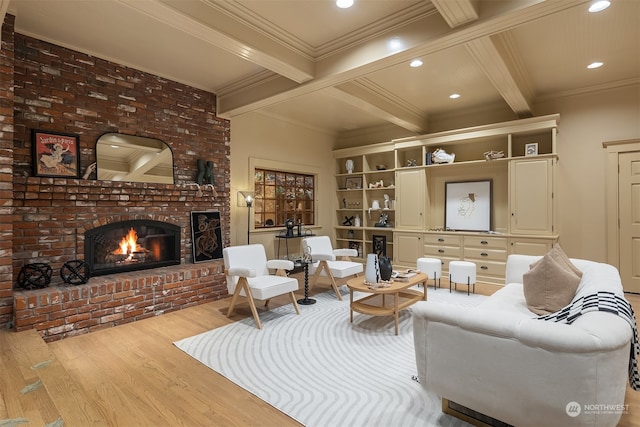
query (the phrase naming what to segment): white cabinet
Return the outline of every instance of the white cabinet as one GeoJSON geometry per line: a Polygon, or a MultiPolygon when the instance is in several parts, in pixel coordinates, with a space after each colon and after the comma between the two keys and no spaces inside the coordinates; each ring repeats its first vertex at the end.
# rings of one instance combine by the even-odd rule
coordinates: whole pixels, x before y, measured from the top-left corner
{"type": "Polygon", "coordinates": [[[541,158],[539,159],[516,160],[510,161],[510,201],[511,217],[510,232],[516,234],[551,235],[554,230],[553,184],[554,176],[553,172],[554,158],[541,158]]]}
{"type": "Polygon", "coordinates": [[[424,199],[426,179],[424,168],[408,168],[408,169],[396,171],[396,224],[394,228],[404,230],[422,230],[424,225],[424,216],[425,204],[424,199]]]}

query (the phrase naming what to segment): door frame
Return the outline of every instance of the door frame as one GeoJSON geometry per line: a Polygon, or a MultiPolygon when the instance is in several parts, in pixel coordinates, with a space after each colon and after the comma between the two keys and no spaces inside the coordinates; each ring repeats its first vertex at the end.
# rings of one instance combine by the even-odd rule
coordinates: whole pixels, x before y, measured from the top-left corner
{"type": "Polygon", "coordinates": [[[619,157],[621,153],[640,151],[640,139],[631,139],[629,140],[624,140],[603,142],[603,146],[607,151],[606,186],[606,220],[607,262],[619,269],[620,269],[619,212],[618,208],[619,204],[619,157]]]}

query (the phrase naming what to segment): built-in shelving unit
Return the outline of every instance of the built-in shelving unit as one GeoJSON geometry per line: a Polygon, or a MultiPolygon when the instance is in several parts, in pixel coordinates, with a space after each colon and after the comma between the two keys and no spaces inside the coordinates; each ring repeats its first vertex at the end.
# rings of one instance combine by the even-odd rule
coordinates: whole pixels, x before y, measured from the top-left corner
{"type": "Polygon", "coordinates": [[[558,238],[555,227],[554,170],[558,160],[556,150],[559,115],[550,115],[407,138],[361,147],[335,150],[336,178],[336,216],[335,229],[337,246],[359,249],[362,258],[374,251],[373,241],[384,243],[384,252],[394,260],[394,266],[411,267],[420,256],[439,257],[446,273],[450,259],[468,259],[478,263],[478,280],[503,284],[506,258],[509,253],[544,254],[558,238]],[[446,184],[450,182],[469,182],[490,180],[492,189],[490,232],[475,232],[448,230],[445,223],[446,201],[446,184]],[[456,156],[452,163],[433,163],[432,153],[439,149],[456,156]],[[489,151],[502,152],[503,157],[489,160],[484,155],[489,151]],[[353,162],[353,170],[349,173],[346,168],[347,160],[353,162]],[[386,226],[382,226],[381,215],[387,217],[386,226]]]}

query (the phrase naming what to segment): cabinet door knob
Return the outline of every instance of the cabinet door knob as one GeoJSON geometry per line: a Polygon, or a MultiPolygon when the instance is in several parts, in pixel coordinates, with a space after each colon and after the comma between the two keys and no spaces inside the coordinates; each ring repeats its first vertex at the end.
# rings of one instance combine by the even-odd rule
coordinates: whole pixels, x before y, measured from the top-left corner
{"type": "Polygon", "coordinates": [[[488,242],[484,240],[480,242],[482,245],[487,245],[488,243],[488,242]]]}
{"type": "Polygon", "coordinates": [[[486,257],[489,255],[487,254],[489,253],[483,252],[482,251],[481,256],[486,257]]]}
{"type": "Polygon", "coordinates": [[[439,243],[440,242],[444,242],[444,239],[442,238],[438,238],[439,243]]]}
{"type": "Polygon", "coordinates": [[[488,270],[488,267],[484,265],[480,267],[482,270],[488,270]]]}
{"type": "Polygon", "coordinates": [[[439,254],[440,253],[444,253],[446,251],[443,249],[438,249],[439,254]]]}

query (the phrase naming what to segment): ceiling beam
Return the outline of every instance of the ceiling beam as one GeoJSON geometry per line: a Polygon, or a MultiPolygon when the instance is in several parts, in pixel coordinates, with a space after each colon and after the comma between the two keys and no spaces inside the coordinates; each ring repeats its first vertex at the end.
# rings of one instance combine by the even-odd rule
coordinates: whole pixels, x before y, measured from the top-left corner
{"type": "Polygon", "coordinates": [[[119,2],[160,22],[204,41],[276,73],[295,82],[300,83],[310,80],[314,77],[314,69],[315,65],[312,59],[270,38],[219,8],[215,2],[168,0],[118,0],[119,2]]]}
{"type": "Polygon", "coordinates": [[[513,111],[520,117],[528,117],[532,115],[532,109],[530,100],[530,96],[526,94],[526,89],[518,84],[516,73],[512,73],[513,64],[507,64],[494,43],[490,37],[482,37],[469,42],[465,46],[480,68],[513,111]]]}
{"type": "MultiPolygon", "coordinates": [[[[417,57],[424,56],[449,48],[467,44],[480,37],[488,37],[546,16],[583,4],[586,0],[537,1],[523,6],[521,2],[501,2],[473,23],[454,29],[449,28],[445,21],[437,14],[426,16],[397,29],[392,33],[380,35],[360,45],[344,50],[317,63],[315,79],[298,85],[277,75],[249,87],[218,96],[217,114],[221,117],[228,118],[280,103],[292,98],[342,84],[417,57]],[[390,50],[388,43],[392,37],[404,42],[404,47],[396,50],[390,50]],[[505,10],[509,6],[513,9],[505,10]]],[[[514,111],[524,111],[528,108],[518,94],[510,94],[513,89],[505,86],[504,90],[513,104],[514,111]]]]}
{"type": "Polygon", "coordinates": [[[477,8],[478,4],[478,0],[431,0],[432,3],[448,24],[452,28],[477,20],[479,16],[477,8]]]}
{"type": "Polygon", "coordinates": [[[365,79],[355,81],[346,83],[333,87],[327,89],[329,94],[340,100],[387,121],[403,128],[419,134],[427,132],[427,121],[418,112],[410,110],[407,106],[393,100],[393,96],[386,96],[380,92],[380,88],[375,88],[365,79]]]}

